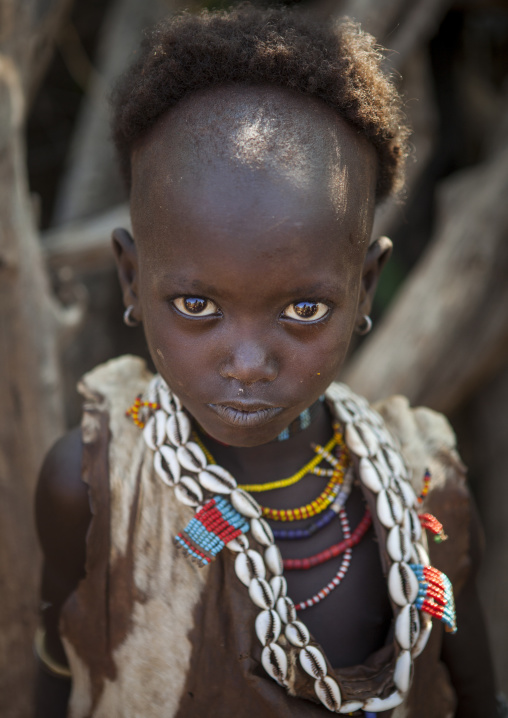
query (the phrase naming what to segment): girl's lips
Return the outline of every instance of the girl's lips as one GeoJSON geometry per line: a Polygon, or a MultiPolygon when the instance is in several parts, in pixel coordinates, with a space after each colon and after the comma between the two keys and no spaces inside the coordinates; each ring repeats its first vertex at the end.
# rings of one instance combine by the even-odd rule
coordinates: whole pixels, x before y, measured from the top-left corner
{"type": "Polygon", "coordinates": [[[247,404],[243,405],[246,408],[239,408],[239,404],[235,403],[235,405],[207,404],[225,423],[235,426],[248,428],[258,426],[271,420],[283,411],[283,407],[276,407],[256,405],[248,406],[247,404]]]}

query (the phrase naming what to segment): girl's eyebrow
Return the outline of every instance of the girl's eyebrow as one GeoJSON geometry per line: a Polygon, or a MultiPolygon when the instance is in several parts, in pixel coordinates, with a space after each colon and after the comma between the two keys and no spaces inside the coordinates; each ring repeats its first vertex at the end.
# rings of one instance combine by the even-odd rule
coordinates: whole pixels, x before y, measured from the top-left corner
{"type": "MultiPolygon", "coordinates": [[[[338,281],[326,280],[320,280],[312,283],[296,285],[286,288],[279,286],[274,288],[277,294],[289,298],[295,299],[299,298],[303,299],[322,296],[328,296],[340,294],[341,296],[345,293],[338,281]]],[[[196,293],[202,295],[209,295],[216,296],[231,292],[231,285],[221,288],[217,286],[203,281],[197,278],[192,278],[186,275],[166,273],[164,276],[164,281],[172,284],[177,287],[179,291],[186,293],[196,293]]]]}

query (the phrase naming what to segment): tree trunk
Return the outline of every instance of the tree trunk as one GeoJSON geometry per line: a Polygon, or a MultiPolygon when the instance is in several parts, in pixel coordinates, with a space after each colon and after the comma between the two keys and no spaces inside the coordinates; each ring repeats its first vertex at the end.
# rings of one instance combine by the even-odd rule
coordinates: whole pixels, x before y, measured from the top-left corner
{"type": "Polygon", "coordinates": [[[507,559],[508,553],[508,527],[506,519],[506,508],[508,504],[508,444],[506,440],[508,433],[507,405],[508,401],[508,370],[504,369],[472,402],[471,413],[473,418],[472,427],[475,440],[481,449],[472,468],[476,476],[475,486],[480,510],[483,518],[486,540],[486,550],[481,571],[480,582],[481,597],[487,618],[499,688],[508,693],[508,625],[506,607],[506,598],[508,587],[507,559]]]}
{"type": "Polygon", "coordinates": [[[377,329],[356,355],[345,372],[345,381],[372,401],[393,393],[406,394],[412,403],[424,404],[448,414],[468,399],[506,364],[508,353],[508,247],[506,240],[508,229],[508,151],[506,147],[482,165],[448,181],[441,191],[443,198],[440,220],[435,238],[401,290],[377,329]]]}
{"type": "Polygon", "coordinates": [[[41,78],[44,61],[48,59],[51,41],[68,2],[18,2],[14,0],[1,0],[0,5],[0,215],[2,219],[0,230],[0,389],[3,419],[0,423],[0,590],[2,610],[0,614],[0,715],[4,718],[23,718],[32,714],[31,681],[33,662],[31,647],[37,614],[36,608],[39,577],[39,558],[32,516],[33,494],[37,471],[44,452],[62,429],[62,405],[57,354],[56,312],[52,303],[32,215],[32,204],[27,185],[23,130],[27,100],[35,91],[34,77],[41,78]]]}

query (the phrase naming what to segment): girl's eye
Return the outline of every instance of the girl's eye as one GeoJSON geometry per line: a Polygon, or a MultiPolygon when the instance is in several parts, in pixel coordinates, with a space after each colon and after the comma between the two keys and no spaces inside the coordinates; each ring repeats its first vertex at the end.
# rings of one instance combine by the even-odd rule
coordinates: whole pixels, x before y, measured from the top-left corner
{"type": "Polygon", "coordinates": [[[316,321],[324,317],[329,312],[329,307],[325,304],[321,302],[303,301],[289,305],[282,313],[283,317],[305,322],[316,321]]]}
{"type": "Polygon", "coordinates": [[[215,303],[208,299],[200,297],[178,297],[172,300],[174,305],[182,314],[192,316],[210,316],[219,314],[219,309],[215,303]]]}

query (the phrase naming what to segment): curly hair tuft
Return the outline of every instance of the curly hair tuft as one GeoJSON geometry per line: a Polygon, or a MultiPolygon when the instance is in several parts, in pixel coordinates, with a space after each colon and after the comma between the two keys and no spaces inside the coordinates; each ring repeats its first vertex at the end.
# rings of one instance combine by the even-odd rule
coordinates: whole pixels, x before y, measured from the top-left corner
{"type": "Polygon", "coordinates": [[[121,78],[112,96],[113,112],[112,131],[124,176],[130,187],[130,157],[133,146],[157,121],[159,117],[190,93],[216,85],[228,83],[270,84],[290,89],[319,98],[370,140],[378,154],[377,201],[400,190],[403,184],[405,159],[408,153],[408,128],[402,108],[402,102],[391,77],[382,70],[383,53],[372,36],[362,31],[358,24],[346,18],[332,25],[314,21],[300,13],[281,7],[264,10],[245,4],[228,11],[203,11],[198,14],[182,13],[163,21],[147,34],[137,61],[121,78]]]}

